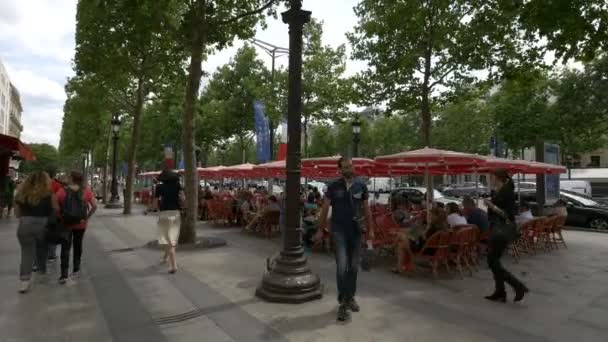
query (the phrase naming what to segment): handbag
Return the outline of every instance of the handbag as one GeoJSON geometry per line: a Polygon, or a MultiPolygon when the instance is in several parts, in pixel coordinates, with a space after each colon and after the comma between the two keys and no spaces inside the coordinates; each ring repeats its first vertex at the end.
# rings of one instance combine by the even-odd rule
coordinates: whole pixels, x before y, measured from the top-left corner
{"type": "Polygon", "coordinates": [[[515,223],[508,220],[504,221],[496,222],[492,227],[489,237],[490,240],[505,239],[509,243],[515,241],[517,238],[517,227],[515,223]]]}

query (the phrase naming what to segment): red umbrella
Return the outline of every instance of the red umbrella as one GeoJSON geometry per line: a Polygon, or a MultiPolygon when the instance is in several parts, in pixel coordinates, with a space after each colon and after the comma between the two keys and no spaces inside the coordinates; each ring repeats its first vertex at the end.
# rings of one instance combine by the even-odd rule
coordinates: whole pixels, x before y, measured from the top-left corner
{"type": "Polygon", "coordinates": [[[214,179],[221,178],[220,172],[226,167],[222,166],[215,166],[217,167],[199,168],[197,170],[198,172],[200,177],[206,179],[214,179]]]}
{"type": "Polygon", "coordinates": [[[261,178],[285,178],[286,174],[286,164],[285,160],[280,160],[254,166],[252,173],[254,177],[261,178]]]}
{"type": "Polygon", "coordinates": [[[244,163],[246,164],[235,165],[223,168],[218,172],[221,176],[229,178],[247,178],[251,176],[253,172],[254,165],[249,163],[244,163]]]}
{"type": "MultiPolygon", "coordinates": [[[[558,173],[562,173],[566,172],[566,168],[562,166],[558,165],[522,160],[516,160],[492,157],[486,157],[486,163],[475,170],[479,172],[489,172],[496,169],[504,169],[511,173],[524,173],[535,174],[558,173]]],[[[469,171],[473,171],[470,168],[469,171]]]]}
{"type": "Polygon", "coordinates": [[[522,160],[513,160],[501,158],[491,157],[486,157],[486,163],[480,170],[484,171],[488,171],[496,169],[505,169],[512,172],[521,172],[526,171],[529,167],[529,162],[522,160]]]}
{"type": "MultiPolygon", "coordinates": [[[[312,158],[302,159],[301,164],[302,162],[302,167],[313,167],[326,166],[337,167],[337,163],[341,156],[334,156],[330,157],[326,157],[312,158]]],[[[355,168],[373,167],[375,164],[374,160],[365,158],[352,158],[352,163],[355,168]]]]}
{"type": "Polygon", "coordinates": [[[529,163],[529,169],[525,172],[532,173],[543,173],[556,174],[563,173],[567,172],[567,168],[563,166],[559,165],[551,164],[547,163],[535,162],[532,161],[527,163],[529,163]]]}
{"type": "Polygon", "coordinates": [[[370,175],[373,177],[394,177],[399,176],[416,174],[420,174],[425,171],[416,164],[407,163],[390,165],[386,164],[381,164],[377,163],[371,170],[370,175]]]}
{"type": "MultiPolygon", "coordinates": [[[[338,160],[343,157],[339,156],[334,156],[330,157],[312,158],[302,159],[302,168],[304,177],[308,177],[309,171],[313,175],[309,178],[319,177],[321,176],[326,178],[339,177],[338,160]]],[[[376,164],[372,159],[362,158],[352,158],[352,161],[355,173],[360,176],[369,176],[372,169],[376,164]]]]}
{"type": "Polygon", "coordinates": [[[450,165],[481,165],[485,163],[485,159],[484,157],[473,154],[458,152],[436,149],[427,147],[422,149],[383,156],[376,157],[375,160],[377,163],[386,164],[419,163],[426,168],[425,164],[450,165]]]}

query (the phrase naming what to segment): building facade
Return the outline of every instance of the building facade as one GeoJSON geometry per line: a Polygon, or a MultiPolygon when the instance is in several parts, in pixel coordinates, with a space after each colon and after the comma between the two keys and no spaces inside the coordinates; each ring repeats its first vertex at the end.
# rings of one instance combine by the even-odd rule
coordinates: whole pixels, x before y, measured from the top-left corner
{"type": "Polygon", "coordinates": [[[11,86],[9,77],[5,67],[0,60],[0,134],[7,134],[8,132],[10,116],[11,96],[11,86]]]}
{"type": "MultiPolygon", "coordinates": [[[[585,168],[608,168],[608,148],[601,148],[591,152],[573,155],[570,160],[570,165],[568,165],[568,160],[561,160],[561,164],[565,166],[569,166],[574,169],[585,168]]],[[[526,149],[524,153],[524,160],[535,160],[535,154],[534,149],[526,149]]]]}
{"type": "Polygon", "coordinates": [[[6,69],[0,60],[0,134],[13,136],[19,139],[23,128],[21,121],[23,109],[19,91],[11,82],[6,69]]]}
{"type": "Polygon", "coordinates": [[[12,83],[10,87],[11,90],[10,95],[11,95],[9,120],[8,129],[7,135],[14,136],[12,137],[20,138],[23,127],[21,123],[21,118],[23,110],[21,102],[20,95],[16,87],[12,83]]]}
{"type": "Polygon", "coordinates": [[[608,148],[603,148],[591,152],[582,154],[576,158],[573,162],[573,167],[590,168],[608,168],[608,148]]]}

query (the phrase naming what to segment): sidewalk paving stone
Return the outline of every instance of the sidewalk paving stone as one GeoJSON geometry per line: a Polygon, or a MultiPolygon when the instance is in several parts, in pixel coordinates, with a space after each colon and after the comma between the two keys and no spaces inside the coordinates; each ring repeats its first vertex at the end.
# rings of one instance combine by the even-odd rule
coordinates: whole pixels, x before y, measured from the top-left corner
{"type": "Polygon", "coordinates": [[[64,287],[53,284],[38,286],[27,296],[17,296],[17,268],[19,249],[15,236],[15,222],[0,222],[0,255],[3,259],[0,269],[0,293],[3,297],[0,313],[0,341],[80,341],[85,335],[87,342],[108,341],[190,341],[417,341],[606,341],[608,330],[604,320],[608,315],[608,267],[605,261],[608,256],[608,234],[572,231],[564,232],[570,248],[532,256],[524,256],[518,265],[506,256],[507,267],[523,278],[532,291],[523,304],[508,303],[504,305],[487,302],[481,297],[491,291],[493,283],[489,270],[483,264],[473,277],[445,276],[435,281],[427,273],[410,277],[392,275],[384,264],[370,272],[360,272],[358,296],[362,309],[348,324],[337,324],[336,319],[335,263],[331,255],[316,253],[309,257],[310,267],[321,277],[325,291],[323,299],[299,305],[267,303],[253,296],[264,271],[265,259],[280,250],[280,239],[269,240],[242,232],[238,229],[199,224],[198,235],[224,238],[228,246],[209,250],[178,253],[179,272],[173,276],[166,273],[166,266],[159,265],[160,252],[140,247],[156,238],[155,217],[135,215],[123,217],[104,210],[93,220],[86,236],[83,278],[64,287]],[[33,319],[45,332],[44,336],[30,328],[33,319]]]}

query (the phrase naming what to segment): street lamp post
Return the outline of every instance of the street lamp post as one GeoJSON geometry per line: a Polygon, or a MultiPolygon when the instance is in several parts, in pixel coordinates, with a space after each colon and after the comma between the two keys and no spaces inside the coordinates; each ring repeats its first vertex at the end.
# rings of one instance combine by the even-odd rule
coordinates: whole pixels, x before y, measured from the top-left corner
{"type": "Polygon", "coordinates": [[[83,150],[81,154],[82,160],[82,170],[83,178],[86,179],[86,172],[88,153],[86,150],[83,150]]]}
{"type": "Polygon", "coordinates": [[[361,122],[358,116],[353,120],[352,124],[353,142],[353,157],[359,157],[359,148],[361,129],[361,122]]]}
{"type": "Polygon", "coordinates": [[[117,151],[118,135],[120,128],[121,122],[118,114],[114,114],[112,118],[111,123],[113,145],[112,168],[111,193],[110,201],[106,204],[106,208],[112,209],[121,208],[122,206],[119,201],[118,193],[117,170],[117,151]]]}
{"type": "Polygon", "coordinates": [[[219,148],[220,152],[220,165],[224,165],[225,163],[225,159],[226,149],[226,144],[224,143],[221,144],[219,148]]]}
{"type": "MultiPolygon", "coordinates": [[[[289,49],[281,47],[254,38],[250,40],[252,43],[262,49],[271,56],[272,60],[271,69],[271,83],[274,90],[275,78],[275,65],[276,59],[285,55],[289,55],[289,49]]],[[[274,160],[275,153],[274,148],[274,124],[271,117],[269,118],[270,148],[270,159],[274,160]]]]}
{"type": "Polygon", "coordinates": [[[287,174],[285,208],[285,225],[282,230],[283,234],[283,245],[280,254],[274,261],[274,265],[265,273],[261,284],[256,291],[257,296],[267,301],[289,303],[302,303],[322,297],[322,289],[319,277],[311,272],[307,262],[302,244],[300,226],[300,180],[301,172],[300,168],[301,150],[301,118],[302,98],[301,100],[303,27],[310,20],[311,12],[302,10],[302,0],[290,0],[290,9],[282,14],[283,22],[289,24],[289,76],[288,99],[288,117],[287,174]]]}

